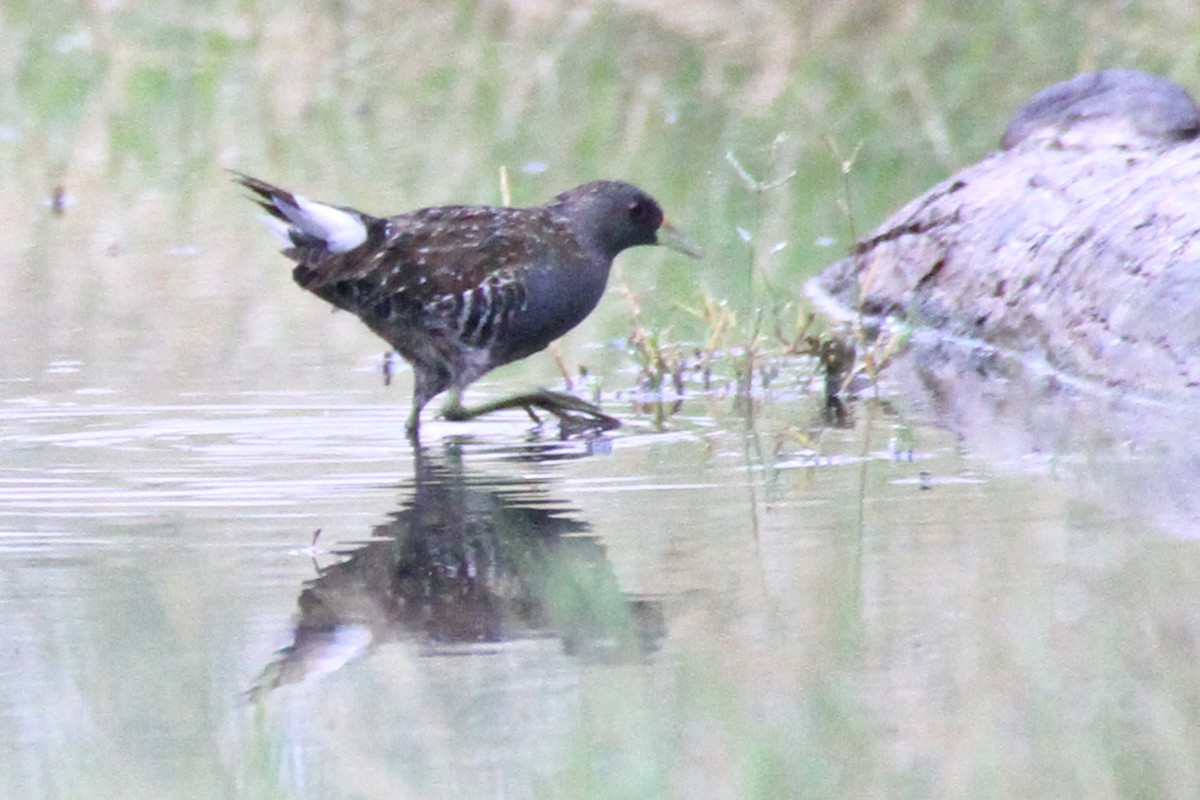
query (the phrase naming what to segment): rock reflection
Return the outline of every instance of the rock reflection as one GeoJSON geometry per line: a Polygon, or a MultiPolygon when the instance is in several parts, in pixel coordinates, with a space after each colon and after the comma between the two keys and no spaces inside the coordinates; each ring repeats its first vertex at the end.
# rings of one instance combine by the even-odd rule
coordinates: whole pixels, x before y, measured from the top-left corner
{"type": "Polygon", "coordinates": [[[547,636],[559,637],[565,652],[588,661],[619,662],[642,658],[657,650],[666,630],[660,601],[621,593],[602,544],[568,504],[554,499],[539,479],[512,479],[473,474],[463,467],[461,454],[451,447],[442,455],[418,451],[413,480],[404,486],[409,496],[387,522],[370,531],[370,542],[339,552],[345,559],[321,568],[300,594],[293,643],[281,650],[248,694],[251,698],[282,685],[331,673],[388,640],[414,642],[423,654],[490,652],[506,641],[547,636]]]}

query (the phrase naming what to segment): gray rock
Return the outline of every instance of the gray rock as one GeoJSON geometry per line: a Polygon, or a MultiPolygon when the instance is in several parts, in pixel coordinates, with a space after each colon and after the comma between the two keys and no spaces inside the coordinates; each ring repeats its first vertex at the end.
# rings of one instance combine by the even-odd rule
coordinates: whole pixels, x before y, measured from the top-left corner
{"type": "MultiPolygon", "coordinates": [[[[1063,132],[1086,133],[1085,113],[1067,110],[1061,125],[1052,120],[1065,109],[1087,109],[1101,93],[1074,93],[1074,100],[1030,103],[1018,116],[1025,139],[966,168],[914,200],[857,245],[853,255],[830,266],[808,284],[808,295],[833,317],[860,321],[865,332],[906,329],[907,346],[889,367],[889,377],[902,387],[912,414],[930,416],[958,432],[975,454],[1024,465],[1030,454],[1086,454],[1086,481],[1100,502],[1182,538],[1200,534],[1200,373],[1200,138],[1184,136],[1196,111],[1155,80],[1142,109],[1124,92],[1124,116],[1137,136],[1082,135],[1060,142],[1063,132]]],[[[1126,89],[1138,82],[1121,78],[1126,89]]]]}
{"type": "Polygon", "coordinates": [[[814,280],[812,291],[858,313],[898,318],[911,326],[1038,357],[1066,376],[1156,396],[1190,392],[1200,387],[1200,141],[1194,140],[1166,150],[1018,148],[997,153],[965,169],[907,205],[855,248],[857,254],[834,264],[814,280]]]}
{"type": "Polygon", "coordinates": [[[1137,147],[1166,146],[1194,138],[1200,133],[1200,111],[1184,89],[1164,77],[1134,70],[1110,69],[1082,74],[1037,93],[1016,112],[1002,138],[1003,149],[1010,149],[1024,143],[1069,147],[1126,146],[1137,147]]]}
{"type": "MultiPolygon", "coordinates": [[[[832,316],[860,321],[867,332],[898,327],[908,329],[908,347],[889,370],[916,405],[959,432],[982,451],[1015,453],[1140,442],[1177,450],[1178,461],[1169,473],[1200,483],[1200,414],[1200,138],[1174,142],[1145,138],[1064,148],[1031,141],[991,154],[913,200],[857,245],[853,255],[830,266],[807,285],[809,297],[832,316]]],[[[1200,520],[1200,496],[1192,510],[1200,520]]]]}

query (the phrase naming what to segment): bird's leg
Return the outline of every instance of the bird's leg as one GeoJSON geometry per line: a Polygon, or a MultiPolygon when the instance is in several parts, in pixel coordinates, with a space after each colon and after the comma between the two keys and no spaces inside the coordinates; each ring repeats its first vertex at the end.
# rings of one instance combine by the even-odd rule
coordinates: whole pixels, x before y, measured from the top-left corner
{"type": "Polygon", "coordinates": [[[461,399],[461,389],[458,387],[451,387],[448,392],[447,400],[442,411],[442,417],[447,420],[452,421],[466,421],[471,419],[478,414],[473,414],[467,409],[464,406],[461,399]]]}
{"type": "Polygon", "coordinates": [[[462,405],[460,389],[451,389],[449,399],[443,413],[444,418],[455,421],[464,421],[497,411],[518,408],[524,409],[540,425],[540,420],[534,412],[535,407],[557,416],[564,425],[573,430],[599,429],[610,430],[619,427],[621,423],[615,417],[605,414],[595,405],[571,395],[543,389],[494,401],[469,409],[462,405]]]}
{"type": "Polygon", "coordinates": [[[422,368],[414,364],[414,383],[412,409],[406,423],[406,430],[410,439],[417,440],[421,411],[429,400],[445,388],[445,382],[441,381],[438,374],[422,368]]]}
{"type": "Polygon", "coordinates": [[[406,423],[406,432],[410,439],[416,440],[418,436],[421,407],[415,400],[406,423]]]}

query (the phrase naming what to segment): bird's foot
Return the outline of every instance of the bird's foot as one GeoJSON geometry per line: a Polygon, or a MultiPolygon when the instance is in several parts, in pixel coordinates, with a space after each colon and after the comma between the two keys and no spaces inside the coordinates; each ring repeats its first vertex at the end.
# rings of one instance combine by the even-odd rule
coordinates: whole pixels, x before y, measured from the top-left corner
{"type": "Polygon", "coordinates": [[[620,420],[604,413],[595,405],[572,395],[543,389],[506,398],[469,409],[458,402],[451,402],[442,412],[443,418],[452,421],[466,421],[497,411],[518,408],[524,409],[537,424],[542,424],[541,418],[536,414],[535,408],[550,413],[559,419],[561,433],[566,436],[584,432],[611,430],[621,426],[620,420]]]}
{"type": "Polygon", "coordinates": [[[534,409],[539,408],[557,417],[560,425],[560,433],[563,438],[582,433],[602,432],[618,428],[622,424],[617,418],[604,413],[595,405],[572,395],[543,389],[512,399],[521,402],[526,411],[537,424],[542,424],[534,409]]]}

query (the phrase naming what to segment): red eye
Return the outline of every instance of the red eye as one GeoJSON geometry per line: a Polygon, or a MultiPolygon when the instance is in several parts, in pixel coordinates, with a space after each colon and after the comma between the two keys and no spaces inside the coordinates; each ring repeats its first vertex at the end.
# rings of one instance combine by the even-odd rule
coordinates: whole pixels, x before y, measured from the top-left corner
{"type": "Polygon", "coordinates": [[[653,215],[652,205],[645,200],[640,199],[633,202],[629,209],[629,216],[632,222],[639,224],[646,224],[650,222],[653,215]]]}

